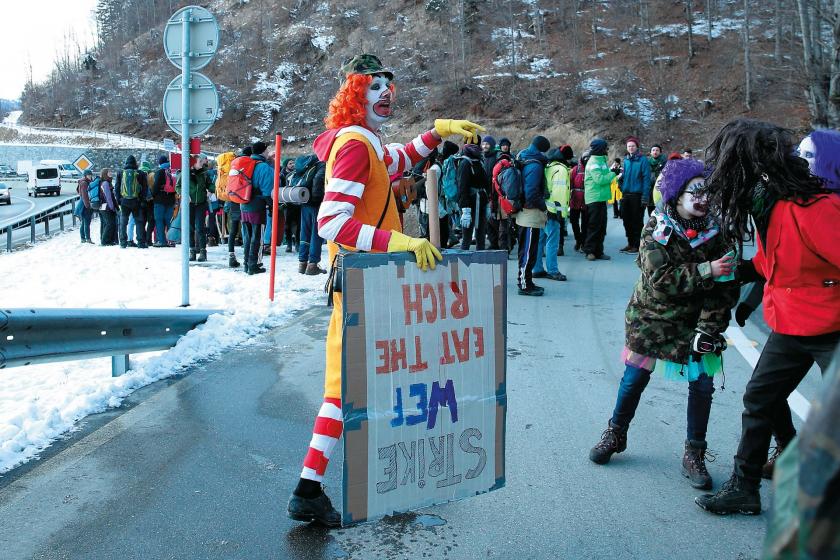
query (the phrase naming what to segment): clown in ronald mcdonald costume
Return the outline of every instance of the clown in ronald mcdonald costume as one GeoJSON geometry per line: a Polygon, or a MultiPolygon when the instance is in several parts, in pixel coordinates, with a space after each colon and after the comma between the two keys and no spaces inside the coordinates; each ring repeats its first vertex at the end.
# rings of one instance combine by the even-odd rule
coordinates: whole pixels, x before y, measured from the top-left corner
{"type": "MultiPolygon", "coordinates": [[[[319,159],[326,162],[326,193],[318,215],[318,233],[328,241],[329,262],[333,263],[340,245],[347,249],[377,252],[413,252],[420,269],[434,268],[442,254],[428,240],[408,237],[402,233],[397,204],[392,193],[390,177],[401,174],[432,152],[447,135],[460,135],[469,140],[484,128],[468,121],[445,119],[436,119],[434,129],[425,132],[406,145],[382,143],[378,131],[391,116],[394,97],[393,73],[385,69],[377,57],[365,53],[349,59],[342,67],[345,79],[330,105],[326,122],[327,130],[316,139],[313,147],[319,159]]],[[[340,526],[340,516],[322,489],[321,483],[331,454],[343,430],[341,403],[342,293],[332,295],[333,308],[326,343],[325,399],[319,411],[299,482],[289,501],[288,513],[291,518],[300,521],[316,521],[330,527],[340,526]]]]}

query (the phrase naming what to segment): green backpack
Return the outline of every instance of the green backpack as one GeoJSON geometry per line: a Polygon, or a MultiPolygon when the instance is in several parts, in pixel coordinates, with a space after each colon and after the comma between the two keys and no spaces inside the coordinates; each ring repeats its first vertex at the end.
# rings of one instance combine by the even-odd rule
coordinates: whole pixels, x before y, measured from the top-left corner
{"type": "Polygon", "coordinates": [[[141,187],[138,178],[138,171],[134,169],[127,169],[123,171],[121,186],[121,197],[128,199],[137,199],[140,195],[141,187]]]}

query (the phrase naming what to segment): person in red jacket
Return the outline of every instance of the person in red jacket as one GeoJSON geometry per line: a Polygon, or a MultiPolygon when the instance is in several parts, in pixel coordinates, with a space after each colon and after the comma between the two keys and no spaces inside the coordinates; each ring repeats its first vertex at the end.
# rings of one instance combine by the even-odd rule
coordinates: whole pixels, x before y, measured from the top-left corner
{"type": "Polygon", "coordinates": [[[749,119],[736,119],[723,127],[707,151],[711,173],[707,181],[711,203],[723,218],[722,230],[741,245],[757,231],[757,253],[752,262],[745,261],[742,269],[766,279],[763,301],[765,320],[772,330],[743,396],[742,433],[731,477],[716,494],[707,494],[694,499],[700,507],[717,514],[735,513],[758,514],[761,510],[759,490],[763,465],[766,460],[776,412],[816,361],[825,371],[840,341],[840,248],[836,226],[840,219],[840,196],[828,190],[823,179],[812,175],[807,161],[796,155],[790,132],[773,124],[749,119]]]}

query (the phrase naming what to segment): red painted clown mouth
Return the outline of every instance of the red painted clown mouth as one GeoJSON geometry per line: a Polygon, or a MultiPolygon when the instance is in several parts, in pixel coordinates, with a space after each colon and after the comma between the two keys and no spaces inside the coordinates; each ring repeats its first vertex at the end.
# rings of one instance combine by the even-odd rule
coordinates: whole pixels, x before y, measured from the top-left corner
{"type": "Polygon", "coordinates": [[[383,117],[390,117],[392,112],[392,107],[390,99],[385,99],[378,102],[373,106],[373,110],[378,116],[383,117]]]}

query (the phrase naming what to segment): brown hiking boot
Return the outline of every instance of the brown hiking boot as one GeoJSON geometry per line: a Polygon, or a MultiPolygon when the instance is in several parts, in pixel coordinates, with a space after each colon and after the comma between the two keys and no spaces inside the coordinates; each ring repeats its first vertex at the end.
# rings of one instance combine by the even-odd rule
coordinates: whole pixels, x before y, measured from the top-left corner
{"type": "Polygon", "coordinates": [[[775,462],[783,451],[786,448],[777,442],[777,445],[771,449],[770,455],[767,462],[763,466],[761,476],[763,479],[772,480],[773,478],[775,462]]]}
{"type": "Polygon", "coordinates": [[[706,441],[686,440],[681,472],[688,479],[694,488],[708,490],[712,488],[712,479],[706,468],[705,461],[707,453],[710,461],[715,461],[714,455],[708,454],[707,447],[706,441]]]}
{"type": "Polygon", "coordinates": [[[305,275],[314,275],[325,274],[328,272],[321,268],[315,263],[308,263],[305,270],[305,275]]]}
{"type": "Polygon", "coordinates": [[[307,264],[306,260],[301,262],[299,262],[298,269],[298,273],[301,274],[306,274],[307,264]]]}
{"type": "Polygon", "coordinates": [[[589,456],[590,460],[598,464],[607,464],[614,453],[620,453],[626,450],[627,440],[627,430],[618,426],[610,421],[607,428],[602,434],[601,440],[591,450],[589,456]]]}

